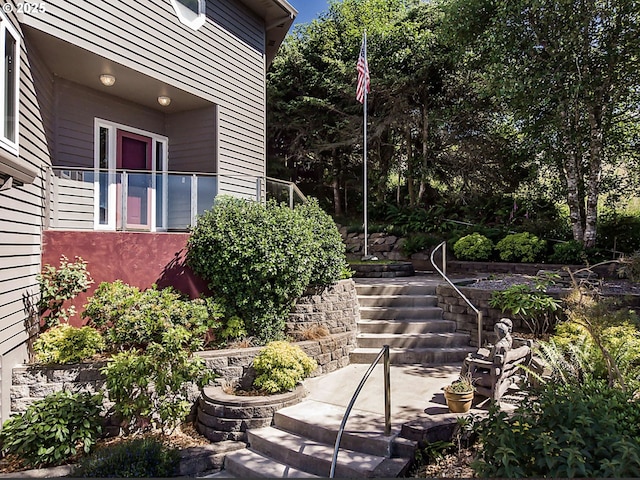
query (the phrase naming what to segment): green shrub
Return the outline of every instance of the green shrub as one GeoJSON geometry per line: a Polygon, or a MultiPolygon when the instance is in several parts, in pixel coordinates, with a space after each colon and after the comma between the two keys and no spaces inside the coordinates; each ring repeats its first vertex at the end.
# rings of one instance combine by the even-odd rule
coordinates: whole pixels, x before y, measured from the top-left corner
{"type": "Polygon", "coordinates": [[[272,202],[264,204],[236,198],[222,196],[216,198],[213,208],[200,216],[188,242],[188,262],[195,272],[208,282],[210,288],[224,300],[230,315],[237,315],[242,318],[249,334],[261,342],[282,338],[286,320],[293,302],[302,294],[311,281],[320,245],[314,235],[311,223],[298,212],[272,202]]]}
{"type": "Polygon", "coordinates": [[[0,444],[4,453],[17,454],[28,466],[35,467],[61,464],[80,451],[89,452],[95,444],[102,431],[102,420],[100,416],[102,405],[102,398],[99,394],[93,396],[87,393],[73,393],[66,391],[60,391],[52,394],[30,405],[24,413],[13,417],[4,422],[0,436],[0,444]]]}
{"type": "Polygon", "coordinates": [[[277,393],[293,390],[297,384],[309,375],[318,366],[315,361],[303,352],[301,348],[284,341],[274,341],[265,346],[254,359],[253,366],[257,374],[254,386],[269,393],[277,393]]]}
{"type": "Polygon", "coordinates": [[[620,214],[616,212],[608,212],[599,216],[597,229],[598,233],[597,240],[597,246],[609,250],[614,250],[629,254],[640,249],[640,215],[624,214],[620,214]]]}
{"type": "Polygon", "coordinates": [[[439,238],[432,234],[422,233],[413,233],[403,239],[401,250],[405,256],[410,256],[415,253],[421,252],[427,250],[441,242],[439,238]]]}
{"type": "Polygon", "coordinates": [[[558,319],[557,313],[562,305],[560,301],[545,293],[546,288],[544,283],[537,283],[537,288],[524,284],[519,284],[513,285],[506,289],[501,291],[493,291],[489,303],[490,307],[500,309],[503,313],[508,312],[521,318],[533,334],[539,335],[545,333],[550,332],[555,325],[558,319]]]}
{"type": "Polygon", "coordinates": [[[473,261],[484,260],[488,260],[492,253],[494,246],[492,241],[483,235],[474,232],[470,235],[465,236],[459,239],[454,245],[454,253],[457,258],[461,260],[468,260],[473,261]]]}
{"type": "Polygon", "coordinates": [[[214,377],[205,367],[203,359],[192,354],[204,346],[205,337],[220,327],[220,318],[222,314],[215,301],[208,299],[183,300],[179,294],[169,288],[158,290],[154,287],[143,292],[120,281],[100,285],[90,300],[84,313],[91,324],[103,330],[111,348],[119,353],[115,354],[103,370],[110,399],[115,402],[114,409],[124,420],[129,430],[144,429],[155,424],[160,428],[171,429],[187,415],[192,403],[190,395],[193,384],[202,387],[214,377]]]}
{"type": "MultiPolygon", "coordinates": [[[[607,351],[626,384],[635,387],[639,386],[640,378],[640,333],[637,316],[627,311],[620,310],[605,313],[607,318],[593,320],[592,325],[598,325],[598,340],[603,348],[607,351]]],[[[586,374],[594,378],[603,379],[608,379],[608,367],[602,351],[584,326],[572,321],[559,323],[551,340],[561,349],[567,359],[575,356],[576,346],[582,346],[582,368],[586,374]]]]}
{"type": "Polygon", "coordinates": [[[175,476],[179,467],[180,456],[178,450],[166,447],[158,440],[151,438],[138,438],[100,448],[90,455],[81,459],[73,473],[73,477],[82,478],[165,478],[175,476]]]}
{"type": "Polygon", "coordinates": [[[319,205],[316,199],[310,198],[306,203],[296,206],[295,213],[308,222],[312,232],[313,238],[318,244],[313,255],[314,261],[309,282],[312,285],[325,286],[333,284],[341,278],[346,263],[345,252],[346,247],[334,221],[319,205]]]}
{"type": "Polygon", "coordinates": [[[174,326],[166,329],[160,342],[151,342],[143,352],[125,351],[114,355],[102,372],[106,375],[106,386],[111,400],[115,402],[114,409],[120,415],[129,431],[142,430],[153,427],[165,430],[171,430],[184,419],[189,412],[194,399],[192,395],[193,384],[201,388],[215,378],[207,367],[203,358],[192,354],[189,348],[191,334],[182,326],[174,326]]]}
{"type": "Polygon", "coordinates": [[[64,302],[75,297],[81,292],[85,292],[93,282],[87,270],[87,263],[77,256],[74,262],[69,262],[66,256],[62,255],[60,259],[60,266],[56,268],[47,264],[37,278],[40,288],[40,299],[38,303],[39,313],[44,320],[44,330],[56,325],[63,321],[68,321],[69,317],[75,315],[75,310],[73,306],[68,309],[63,308],[64,302]]]}
{"type": "Polygon", "coordinates": [[[496,249],[499,253],[500,257],[503,261],[514,262],[535,262],[546,249],[546,241],[539,238],[527,232],[508,235],[497,243],[496,249]]]}
{"type": "Polygon", "coordinates": [[[549,260],[554,263],[567,264],[584,264],[586,256],[582,243],[574,240],[569,241],[555,244],[553,248],[554,253],[549,258],[549,260]]]}
{"type": "Polygon", "coordinates": [[[48,364],[59,364],[76,363],[90,358],[105,348],[105,343],[100,332],[91,327],[75,328],[67,324],[62,324],[48,330],[40,335],[38,339],[34,342],[33,348],[38,362],[48,364]]]}
{"type": "Polygon", "coordinates": [[[526,396],[512,416],[492,406],[487,418],[479,422],[478,431],[482,447],[478,461],[472,465],[478,476],[512,478],[535,477],[540,478],[579,477],[611,478],[638,477],[640,473],[640,408],[632,393],[609,387],[605,381],[592,381],[579,384],[547,384],[542,391],[526,396]]]}
{"type": "Polygon", "coordinates": [[[89,300],[82,317],[88,319],[89,324],[103,331],[109,346],[116,350],[126,350],[130,348],[144,348],[152,342],[161,343],[166,330],[174,326],[183,326],[189,334],[185,346],[192,351],[202,348],[206,334],[209,330],[219,327],[220,312],[215,310],[214,305],[203,299],[187,300],[171,288],[157,290],[156,286],[141,292],[137,289],[118,280],[112,283],[102,283],[89,300]]]}

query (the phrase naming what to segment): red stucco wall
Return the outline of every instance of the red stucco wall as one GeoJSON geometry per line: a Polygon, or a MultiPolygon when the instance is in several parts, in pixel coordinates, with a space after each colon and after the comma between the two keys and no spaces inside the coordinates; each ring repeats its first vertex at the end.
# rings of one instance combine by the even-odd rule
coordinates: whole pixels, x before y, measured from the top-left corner
{"type": "Polygon", "coordinates": [[[109,282],[119,279],[131,285],[144,289],[148,288],[154,283],[161,287],[171,286],[194,299],[207,290],[205,281],[195,275],[191,269],[185,265],[186,246],[189,233],[148,233],[112,232],[51,231],[43,232],[43,246],[42,263],[58,267],[60,256],[64,255],[71,261],[77,256],[88,262],[87,268],[95,282],[87,293],[79,295],[71,304],[75,305],[78,315],[69,322],[77,326],[81,324],[80,315],[88,297],[101,282],[109,282]]]}

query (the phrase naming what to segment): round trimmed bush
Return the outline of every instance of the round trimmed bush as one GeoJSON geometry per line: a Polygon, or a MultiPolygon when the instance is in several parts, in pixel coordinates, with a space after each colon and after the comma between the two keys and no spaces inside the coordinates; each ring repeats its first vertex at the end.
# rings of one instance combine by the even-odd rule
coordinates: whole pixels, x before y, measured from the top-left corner
{"type": "Polygon", "coordinates": [[[254,386],[269,393],[277,393],[294,390],[295,386],[317,368],[317,363],[297,346],[284,341],[274,341],[265,346],[254,359],[253,366],[257,374],[254,386]]]}
{"type": "Polygon", "coordinates": [[[295,299],[301,296],[310,281],[312,269],[314,265],[313,256],[318,247],[309,224],[288,207],[270,202],[265,204],[224,196],[217,198],[212,209],[200,216],[188,243],[188,263],[195,272],[208,282],[210,288],[224,299],[232,314],[236,314],[244,320],[248,334],[262,342],[282,338],[286,318],[295,299]]]}
{"type": "Polygon", "coordinates": [[[511,262],[535,262],[546,249],[546,241],[538,238],[538,237],[527,232],[521,232],[523,233],[511,234],[499,241],[495,248],[499,253],[500,258],[504,261],[511,262]]]}
{"type": "Polygon", "coordinates": [[[187,260],[192,269],[207,282],[218,298],[223,299],[228,316],[236,315],[243,320],[248,334],[261,343],[283,338],[285,323],[292,305],[311,283],[328,284],[339,280],[345,263],[344,246],[333,221],[312,201],[294,210],[271,201],[264,204],[227,196],[217,197],[212,209],[200,216],[189,240],[187,260]]]}
{"type": "Polygon", "coordinates": [[[494,246],[492,241],[488,238],[476,232],[461,238],[454,244],[454,253],[457,258],[461,260],[468,260],[472,261],[483,260],[488,260],[492,253],[494,246]]]}
{"type": "Polygon", "coordinates": [[[346,247],[333,219],[319,205],[316,199],[310,198],[306,203],[296,206],[295,212],[309,223],[314,237],[319,244],[314,256],[314,262],[311,273],[310,284],[321,286],[331,285],[341,278],[344,268],[347,264],[345,256],[346,247]]]}

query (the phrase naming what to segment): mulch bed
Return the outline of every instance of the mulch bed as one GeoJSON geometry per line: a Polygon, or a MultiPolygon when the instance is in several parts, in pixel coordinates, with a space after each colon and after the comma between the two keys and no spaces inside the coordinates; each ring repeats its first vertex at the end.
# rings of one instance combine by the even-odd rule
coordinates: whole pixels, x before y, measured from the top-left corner
{"type": "MultiPolygon", "coordinates": [[[[212,444],[207,438],[199,434],[192,424],[184,424],[179,428],[170,434],[164,434],[157,432],[152,432],[136,435],[112,437],[100,439],[94,449],[115,444],[136,438],[152,437],[156,438],[168,447],[180,450],[188,448],[212,444]]],[[[7,455],[0,459],[0,473],[11,473],[29,470],[32,467],[27,467],[15,454],[7,455]]],[[[81,458],[83,454],[78,454],[70,459],[64,464],[69,465],[75,464],[81,458]]]]}

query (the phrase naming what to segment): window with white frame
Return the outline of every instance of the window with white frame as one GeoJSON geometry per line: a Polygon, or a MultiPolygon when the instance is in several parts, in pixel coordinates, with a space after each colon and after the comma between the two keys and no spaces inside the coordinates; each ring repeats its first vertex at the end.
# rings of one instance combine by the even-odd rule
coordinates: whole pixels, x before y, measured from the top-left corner
{"type": "Polygon", "coordinates": [[[206,0],[171,0],[171,3],[181,23],[186,25],[195,30],[199,29],[205,22],[205,16],[206,0]]]}
{"type": "Polygon", "coordinates": [[[0,62],[0,89],[2,93],[0,97],[0,110],[1,114],[0,123],[0,146],[14,155],[18,155],[18,119],[19,85],[19,64],[20,38],[17,32],[4,15],[0,15],[0,50],[2,54],[0,62]]]}

